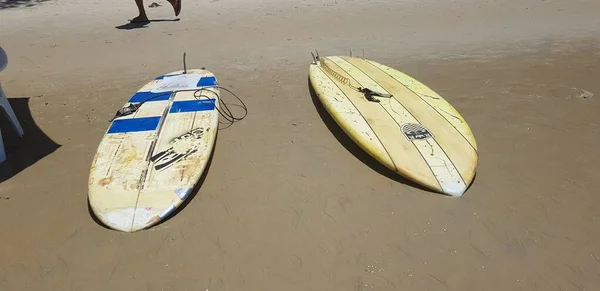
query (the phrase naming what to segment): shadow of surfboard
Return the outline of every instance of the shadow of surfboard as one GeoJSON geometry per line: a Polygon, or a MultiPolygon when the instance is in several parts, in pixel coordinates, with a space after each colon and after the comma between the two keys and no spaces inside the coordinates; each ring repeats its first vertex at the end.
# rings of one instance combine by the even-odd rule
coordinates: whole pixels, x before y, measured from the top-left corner
{"type": "Polygon", "coordinates": [[[57,150],[61,145],[57,144],[50,138],[38,127],[33,118],[29,106],[29,97],[12,97],[8,99],[23,129],[24,133],[24,137],[19,137],[16,131],[5,114],[0,114],[0,123],[7,159],[4,163],[0,164],[0,183],[5,181],[13,177],[25,169],[57,150]]]}
{"type": "Polygon", "coordinates": [[[310,78],[308,78],[308,85],[313,104],[315,107],[320,117],[327,127],[338,141],[352,154],[363,163],[373,170],[386,177],[397,182],[431,193],[446,196],[446,195],[436,192],[409,180],[397,173],[389,169],[375,159],[366,152],[351,139],[335,121],[331,115],[326,110],[315,92],[311,83],[310,78]]]}

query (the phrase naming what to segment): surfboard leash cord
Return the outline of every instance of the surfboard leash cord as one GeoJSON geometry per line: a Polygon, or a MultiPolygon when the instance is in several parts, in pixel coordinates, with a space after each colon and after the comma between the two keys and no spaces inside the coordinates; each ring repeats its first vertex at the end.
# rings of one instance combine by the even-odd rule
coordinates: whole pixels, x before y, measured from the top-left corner
{"type": "Polygon", "coordinates": [[[220,86],[217,85],[208,87],[204,88],[201,88],[194,91],[194,97],[199,100],[203,97],[209,99],[211,98],[201,92],[206,91],[215,92],[208,88],[216,88],[224,90],[228,92],[234,96],[242,104],[240,105],[235,104],[235,106],[241,107],[244,111],[243,116],[239,117],[235,117],[227,105],[219,95],[219,102],[220,106],[216,108],[220,115],[226,119],[230,124],[225,128],[227,128],[237,121],[240,121],[246,117],[248,112],[247,108],[244,102],[234,93],[230,90],[220,86]]]}
{"type": "Polygon", "coordinates": [[[184,90],[159,94],[153,96],[147,99],[137,103],[132,103],[129,105],[118,110],[114,117],[108,121],[111,122],[117,118],[133,114],[145,103],[153,99],[167,95],[174,94],[178,92],[189,91],[194,91],[194,97],[199,100],[204,97],[205,98],[210,99],[210,97],[201,93],[204,91],[210,91],[214,93],[215,92],[207,88],[216,88],[224,90],[228,92],[234,96],[242,105],[236,105],[244,110],[243,116],[239,117],[234,116],[234,115],[222,98],[219,98],[219,102],[220,106],[215,108],[219,113],[222,116],[230,123],[228,127],[234,123],[240,121],[246,117],[248,112],[247,107],[240,97],[228,89],[217,85],[213,86],[198,89],[188,90],[184,90]]]}

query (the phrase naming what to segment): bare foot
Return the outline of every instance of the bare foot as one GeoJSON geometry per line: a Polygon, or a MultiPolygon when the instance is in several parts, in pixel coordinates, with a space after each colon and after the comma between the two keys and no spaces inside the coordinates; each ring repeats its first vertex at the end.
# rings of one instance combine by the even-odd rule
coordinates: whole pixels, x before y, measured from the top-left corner
{"type": "Polygon", "coordinates": [[[173,7],[175,14],[175,16],[178,16],[180,14],[181,10],[181,0],[168,0],[168,1],[173,7]]]}
{"type": "Polygon", "coordinates": [[[130,23],[140,23],[149,22],[149,21],[146,15],[140,15],[134,18],[135,19],[130,20],[130,23]]]}

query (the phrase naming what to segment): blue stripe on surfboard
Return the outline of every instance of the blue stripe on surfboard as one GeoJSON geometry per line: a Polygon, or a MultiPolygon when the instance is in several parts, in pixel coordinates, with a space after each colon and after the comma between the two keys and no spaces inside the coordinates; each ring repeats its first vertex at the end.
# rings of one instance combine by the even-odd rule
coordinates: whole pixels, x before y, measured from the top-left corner
{"type": "Polygon", "coordinates": [[[177,101],[173,103],[170,109],[169,113],[174,113],[193,112],[202,111],[215,110],[215,99],[201,99],[199,100],[193,100],[177,101]]]}
{"type": "Polygon", "coordinates": [[[168,91],[168,92],[153,93],[151,92],[137,92],[132,96],[128,102],[133,103],[142,102],[147,101],[147,102],[168,100],[173,92],[168,91]]]}
{"type": "Polygon", "coordinates": [[[159,115],[154,117],[150,117],[136,118],[116,120],[112,123],[108,131],[109,134],[122,133],[138,132],[145,131],[151,131],[156,130],[160,121],[161,117],[159,115]]]}
{"type": "Polygon", "coordinates": [[[203,77],[198,81],[197,86],[198,87],[213,86],[217,85],[217,82],[215,77],[214,76],[212,77],[203,77]]]}

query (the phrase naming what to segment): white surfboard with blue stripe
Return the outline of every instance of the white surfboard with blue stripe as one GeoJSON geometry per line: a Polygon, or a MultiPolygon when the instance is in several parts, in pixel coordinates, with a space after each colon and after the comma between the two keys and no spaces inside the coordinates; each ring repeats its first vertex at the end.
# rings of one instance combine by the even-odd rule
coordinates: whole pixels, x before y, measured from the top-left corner
{"type": "Polygon", "coordinates": [[[163,220],[187,199],[198,182],[207,165],[215,143],[218,126],[219,91],[216,77],[211,72],[204,70],[188,70],[185,75],[180,71],[161,76],[145,85],[130,98],[124,107],[134,104],[142,104],[136,111],[129,115],[119,117],[113,120],[99,146],[91,167],[89,181],[89,203],[94,213],[100,221],[110,228],[126,232],[132,232],[147,228],[163,220]]]}

